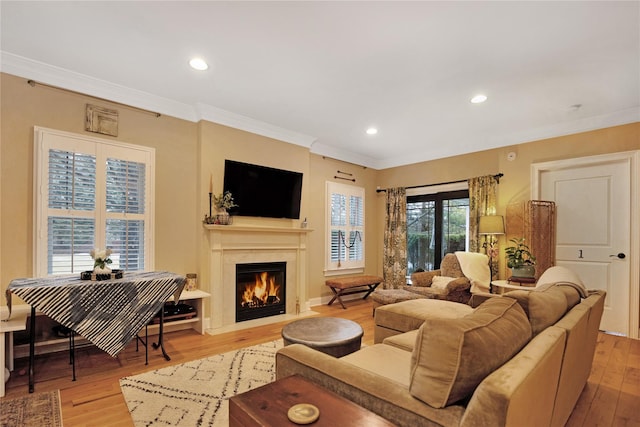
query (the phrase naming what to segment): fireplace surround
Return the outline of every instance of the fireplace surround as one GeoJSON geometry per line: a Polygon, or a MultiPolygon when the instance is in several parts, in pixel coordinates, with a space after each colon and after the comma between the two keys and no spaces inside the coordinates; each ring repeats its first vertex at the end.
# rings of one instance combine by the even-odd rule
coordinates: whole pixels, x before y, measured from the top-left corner
{"type": "Polygon", "coordinates": [[[209,316],[210,320],[210,333],[218,333],[281,321],[309,311],[307,296],[307,234],[313,230],[306,228],[240,225],[213,225],[205,224],[209,249],[209,277],[211,300],[209,316]],[[236,294],[236,269],[238,264],[255,264],[258,263],[286,263],[284,303],[284,313],[261,318],[238,322],[235,314],[236,294]]]}

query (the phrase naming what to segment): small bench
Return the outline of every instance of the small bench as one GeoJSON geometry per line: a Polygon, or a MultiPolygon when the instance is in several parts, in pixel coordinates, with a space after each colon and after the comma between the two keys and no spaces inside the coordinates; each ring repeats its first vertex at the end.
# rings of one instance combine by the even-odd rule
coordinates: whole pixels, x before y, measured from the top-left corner
{"type": "Polygon", "coordinates": [[[341,297],[347,295],[365,292],[366,293],[362,299],[366,299],[377,287],[383,280],[380,276],[365,275],[361,276],[355,276],[325,280],[325,284],[333,291],[334,295],[327,305],[331,305],[337,299],[343,309],[346,309],[341,297]]]}

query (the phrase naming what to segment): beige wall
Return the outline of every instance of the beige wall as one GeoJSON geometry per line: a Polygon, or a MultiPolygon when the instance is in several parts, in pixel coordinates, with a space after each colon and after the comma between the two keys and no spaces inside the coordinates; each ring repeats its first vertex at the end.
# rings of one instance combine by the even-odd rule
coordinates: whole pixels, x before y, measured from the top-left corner
{"type": "Polygon", "coordinates": [[[39,86],[32,87],[22,78],[1,74],[1,155],[0,182],[2,199],[0,215],[1,238],[0,245],[0,277],[3,293],[11,279],[32,276],[33,228],[33,126],[39,126],[152,147],[156,148],[156,177],[155,268],[183,273],[198,271],[197,253],[198,231],[198,201],[194,184],[197,180],[197,124],[165,116],[159,117],[133,109],[56,89],[39,86]],[[117,138],[84,131],[84,115],[87,102],[119,111],[119,130],[117,138]]]}
{"type": "MultiPolygon", "coordinates": [[[[202,221],[208,210],[208,182],[213,176],[214,194],[222,191],[224,158],[304,172],[301,218],[307,217],[312,231],[309,235],[309,299],[331,295],[324,285],[325,181],[349,182],[333,179],[337,171],[352,173],[357,185],[366,188],[366,274],[382,274],[381,260],[384,220],[384,193],[376,193],[375,187],[408,186],[452,181],[501,172],[505,174],[500,183],[498,213],[503,214],[509,202],[529,199],[530,164],[537,162],[640,149],[640,123],[610,128],[378,171],[312,154],[306,148],[208,122],[195,123],[164,116],[157,118],[145,112],[71,93],[41,86],[30,87],[23,78],[1,74],[0,193],[0,276],[3,292],[12,278],[32,276],[33,156],[33,126],[40,126],[99,137],[112,138],[84,131],[85,104],[90,103],[119,110],[119,140],[156,148],[156,231],[155,260],[156,268],[183,273],[198,272],[201,288],[207,290],[207,259],[208,245],[202,221]],[[506,152],[517,152],[517,159],[511,163],[506,160],[506,152]]],[[[264,225],[298,226],[299,221],[289,220],[250,219],[237,217],[235,223],[257,223],[264,225]]]]}

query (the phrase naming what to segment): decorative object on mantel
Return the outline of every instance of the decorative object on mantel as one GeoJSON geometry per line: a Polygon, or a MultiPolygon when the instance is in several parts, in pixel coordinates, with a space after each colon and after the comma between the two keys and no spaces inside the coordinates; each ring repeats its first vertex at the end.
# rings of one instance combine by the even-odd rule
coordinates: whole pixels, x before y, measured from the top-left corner
{"type": "Polygon", "coordinates": [[[509,240],[515,245],[505,248],[505,250],[507,265],[512,271],[512,280],[516,277],[535,277],[535,265],[536,257],[530,252],[530,248],[525,243],[525,238],[514,238],[509,240]]]}
{"type": "Polygon", "coordinates": [[[210,224],[229,225],[232,223],[232,219],[227,210],[228,209],[239,206],[234,201],[232,194],[228,191],[227,191],[216,196],[209,192],[210,200],[210,212],[209,217],[205,216],[205,223],[210,224]],[[216,216],[211,216],[211,204],[216,207],[216,216]]]}
{"type": "Polygon", "coordinates": [[[103,134],[111,136],[118,136],[118,111],[116,110],[104,108],[89,104],[86,105],[85,126],[85,130],[91,132],[103,134]]]}

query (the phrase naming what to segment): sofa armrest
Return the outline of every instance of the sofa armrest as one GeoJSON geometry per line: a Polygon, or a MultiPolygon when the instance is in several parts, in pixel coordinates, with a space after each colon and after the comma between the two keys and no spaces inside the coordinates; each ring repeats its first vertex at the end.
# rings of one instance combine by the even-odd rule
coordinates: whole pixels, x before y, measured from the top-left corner
{"type": "Polygon", "coordinates": [[[553,325],[543,331],[535,337],[517,354],[505,364],[485,378],[476,389],[467,406],[467,410],[459,426],[463,427],[492,426],[497,425],[509,427],[550,425],[554,406],[566,338],[566,331],[553,325]]]}
{"type": "Polygon", "coordinates": [[[429,426],[458,425],[465,407],[454,405],[441,409],[435,409],[413,397],[406,386],[342,360],[325,354],[300,344],[293,344],[280,349],[276,354],[276,379],[298,374],[315,383],[389,420],[399,426],[429,426]]]}
{"type": "Polygon", "coordinates": [[[441,270],[437,270],[421,272],[416,272],[412,273],[411,278],[412,286],[423,287],[427,287],[431,286],[433,277],[441,275],[441,270]]]}

